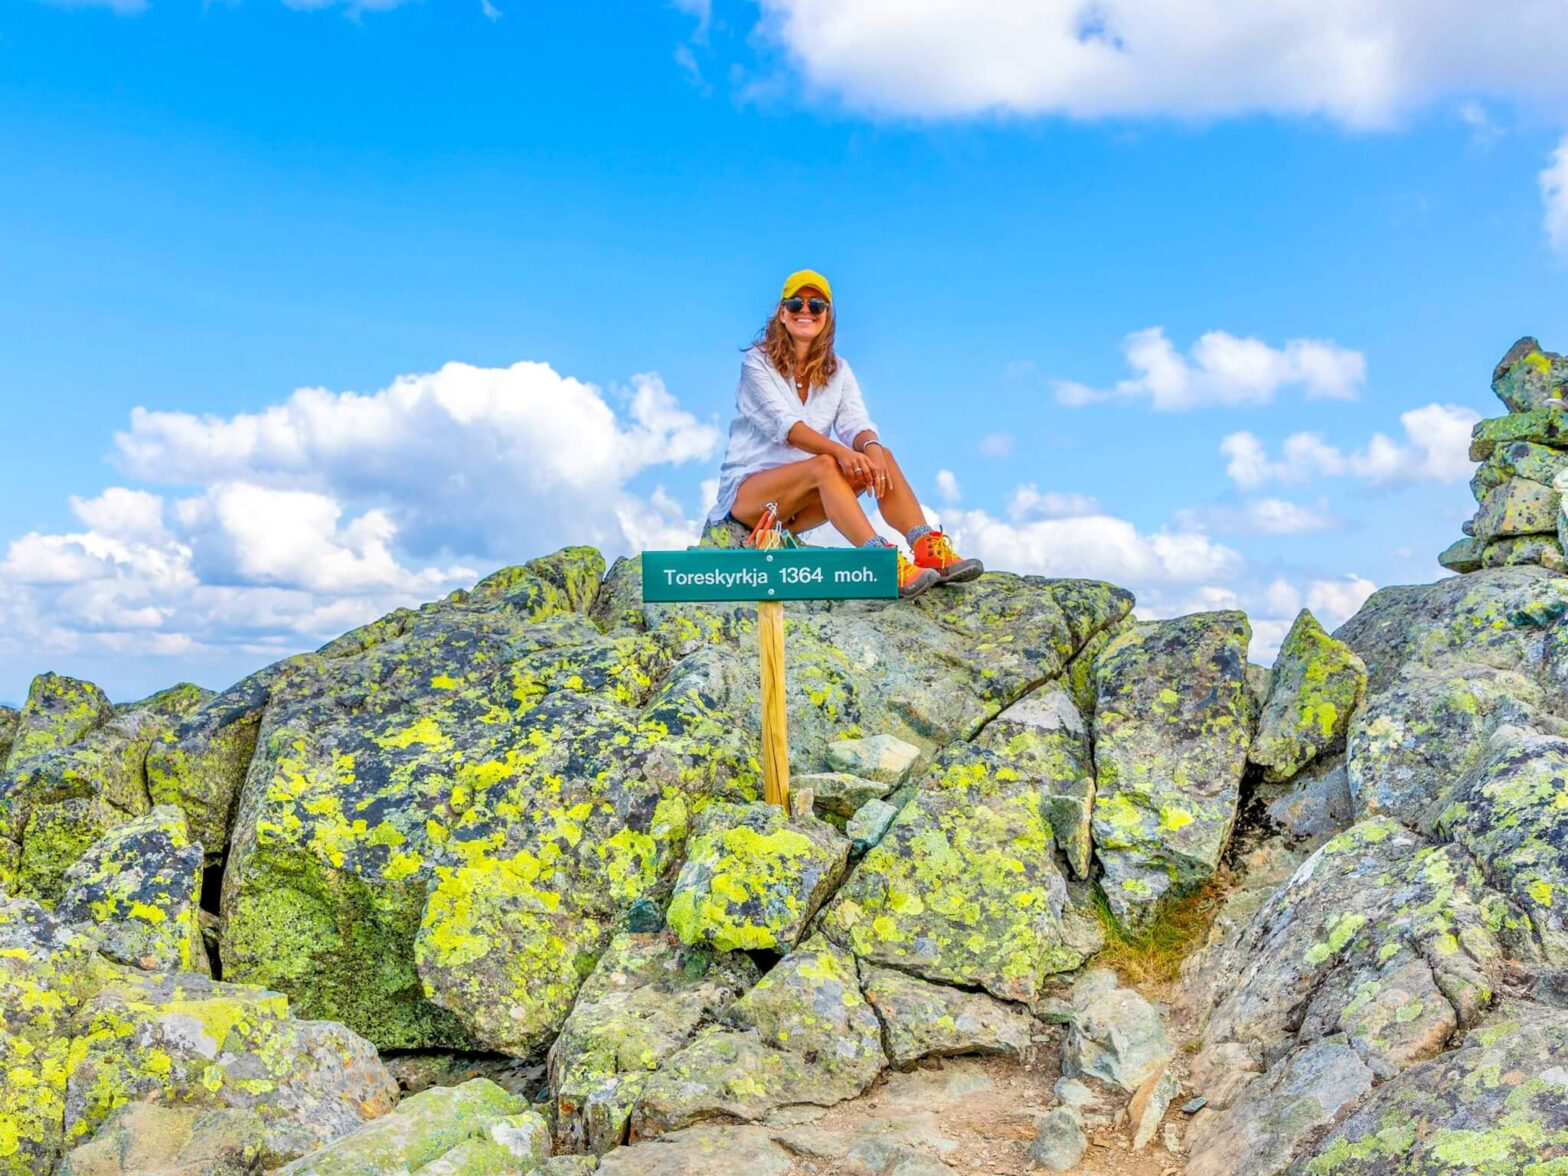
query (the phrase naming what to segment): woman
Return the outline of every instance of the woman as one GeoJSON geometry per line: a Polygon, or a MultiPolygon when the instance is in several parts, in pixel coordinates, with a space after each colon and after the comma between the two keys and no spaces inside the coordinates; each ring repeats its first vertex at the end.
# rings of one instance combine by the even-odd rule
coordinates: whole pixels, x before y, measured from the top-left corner
{"type": "Polygon", "coordinates": [[[960,558],[943,534],[926,523],[917,498],[892,454],[880,440],[848,363],[834,353],[835,318],[829,281],[817,272],[803,269],[786,279],[777,309],[744,357],[737,393],[737,416],[731,427],[717,502],[709,521],[707,541],[734,547],[755,527],[768,504],[776,504],[780,522],[796,535],[827,522],[856,547],[893,546],[875,533],[858,498],[868,491],[874,495],[883,518],[909,540],[913,561],[898,552],[899,594],[910,599],[935,585],[972,580],[984,571],[979,560],[960,558]]]}

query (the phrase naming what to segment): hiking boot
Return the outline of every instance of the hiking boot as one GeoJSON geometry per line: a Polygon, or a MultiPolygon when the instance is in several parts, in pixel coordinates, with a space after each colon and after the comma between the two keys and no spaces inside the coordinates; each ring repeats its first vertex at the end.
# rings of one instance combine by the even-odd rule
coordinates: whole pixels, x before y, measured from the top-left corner
{"type": "Polygon", "coordinates": [[[931,531],[922,536],[912,545],[915,565],[936,572],[940,584],[970,581],[980,576],[984,570],[982,562],[976,559],[963,559],[955,552],[946,536],[941,531],[931,531]]]}
{"type": "Polygon", "coordinates": [[[919,567],[907,559],[901,549],[895,549],[897,556],[899,591],[901,598],[906,599],[914,598],[940,582],[940,575],[935,570],[919,567]]]}

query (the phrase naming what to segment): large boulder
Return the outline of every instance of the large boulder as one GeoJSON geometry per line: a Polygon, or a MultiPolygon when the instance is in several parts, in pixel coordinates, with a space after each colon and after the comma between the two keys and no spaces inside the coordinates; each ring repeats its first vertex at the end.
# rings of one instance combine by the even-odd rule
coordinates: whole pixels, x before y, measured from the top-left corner
{"type": "Polygon", "coordinates": [[[1278,783],[1294,776],[1306,765],[1342,741],[1353,714],[1365,695],[1366,669],[1360,658],[1345,644],[1328,635],[1308,610],[1301,610],[1282,644],[1271,673],[1271,685],[1249,753],[1250,762],[1263,767],[1265,781],[1278,783]]]}
{"type": "Polygon", "coordinates": [[[1425,827],[1446,789],[1477,766],[1492,732],[1507,724],[1535,726],[1552,733],[1565,733],[1559,715],[1568,715],[1568,580],[1536,566],[1488,570],[1424,585],[1380,589],[1336,634],[1361,656],[1368,669],[1367,699],[1350,725],[1346,765],[1359,812],[1388,814],[1410,825],[1425,827]]]}
{"type": "Polygon", "coordinates": [[[113,709],[104,693],[92,683],[46,672],[34,678],[12,735],[9,756],[3,767],[8,770],[36,755],[77,742],[112,717],[113,709]]]}
{"type": "Polygon", "coordinates": [[[150,806],[144,768],[149,746],[175,722],[179,705],[196,705],[201,695],[179,690],[148,705],[112,713],[96,687],[66,679],[51,679],[44,688],[35,683],[34,696],[49,703],[38,710],[51,721],[38,725],[33,733],[36,752],[21,756],[22,740],[13,750],[9,768],[0,778],[0,885],[10,878],[10,889],[53,906],[63,891],[63,874],[97,838],[145,813],[150,806]]]}
{"type": "MultiPolygon", "coordinates": [[[[641,898],[662,903],[679,872],[692,815],[711,800],[755,801],[761,788],[754,609],[747,606],[639,606],[639,564],[623,560],[599,586],[602,560],[584,548],[497,574],[439,603],[396,613],[284,666],[269,685],[254,758],[238,803],[224,881],[222,955],[227,975],[288,993],[303,1013],[342,1021],[386,1048],[491,1048],[523,1056],[550,1042],[626,910],[641,898]]],[[[828,743],[874,731],[906,740],[926,754],[973,733],[1006,705],[1060,672],[1095,634],[1127,613],[1131,597],[1106,585],[991,575],[955,594],[898,603],[840,602],[806,605],[791,614],[788,700],[795,767],[823,768],[828,743]]]]}
{"type": "Polygon", "coordinates": [[[217,863],[223,856],[235,807],[256,746],[261,717],[267,703],[271,685],[285,671],[286,663],[276,663],[217,695],[203,698],[199,705],[181,714],[176,725],[161,731],[146,751],[145,772],[150,802],[172,805],[184,813],[192,838],[203,846],[209,863],[217,863]]]}
{"type": "Polygon", "coordinates": [[[1568,448],[1568,416],[1557,406],[1512,413],[1502,417],[1482,419],[1473,426],[1469,454],[1471,461],[1483,461],[1490,457],[1498,446],[1519,441],[1525,441],[1558,448],[1568,448]]]}
{"type": "Polygon", "coordinates": [[[20,711],[13,707],[0,705],[0,771],[3,771],[15,739],[20,720],[20,711]]]}
{"type": "Polygon", "coordinates": [[[1293,1171],[1299,1176],[1464,1176],[1475,1173],[1549,1173],[1568,1164],[1568,1012],[1534,1005],[1514,1005],[1485,1026],[1471,1031],[1461,1047],[1411,1068],[1382,1086],[1350,1116],[1331,1130],[1293,1171]]]}
{"type": "Polygon", "coordinates": [[[639,934],[621,933],[614,938],[579,993],[574,1007],[549,1053],[550,1086],[557,1105],[557,1134],[567,1148],[600,1154],[624,1142],[629,1119],[648,1079],[670,1056],[686,1045],[699,1025],[714,1020],[756,981],[756,967],[745,954],[715,955],[703,948],[687,948],[670,933],[639,934]]]}
{"type": "Polygon", "coordinates": [[[65,892],[55,911],[58,917],[90,935],[102,953],[119,962],[149,970],[210,971],[199,922],[203,854],[200,846],[190,842],[182,815],[171,806],[159,806],[94,843],[64,874],[65,892]]]}
{"type": "Polygon", "coordinates": [[[1441,1052],[1455,1034],[1476,1023],[1499,989],[1507,955],[1529,959],[1536,953],[1526,920],[1513,904],[1486,885],[1480,869],[1458,845],[1434,846],[1386,817],[1363,821],[1319,848],[1247,921],[1202,955],[1188,972],[1184,991],[1202,1027],[1203,1050],[1192,1062],[1194,1072],[1251,1070],[1251,1082],[1230,1083],[1193,1124],[1190,1140],[1194,1156],[1208,1156],[1201,1171],[1220,1171],[1238,1139],[1266,1147],[1281,1171],[1319,1129],[1371,1085],[1441,1052]]]}
{"type": "Polygon", "coordinates": [[[100,982],[100,968],[91,941],[57,921],[32,900],[0,897],[0,1076],[0,1175],[26,1176],[49,1171],[64,1149],[66,1078],[71,1062],[70,1018],[100,982]]]}
{"type": "Polygon", "coordinates": [[[765,801],[744,805],[712,803],[703,812],[692,833],[668,911],[669,925],[686,944],[705,944],[720,952],[760,949],[786,951],[800,939],[809,920],[842,879],[851,845],[830,826],[814,817],[795,818],[765,801]]]}
{"type": "Polygon", "coordinates": [[[974,738],[976,746],[993,752],[1000,762],[1038,788],[1057,846],[1078,878],[1087,878],[1091,867],[1091,825],[1095,791],[1093,758],[1087,728],[1069,692],[1054,684],[1029,695],[1000,713],[974,738]]]}
{"type": "Polygon", "coordinates": [[[1103,873],[1101,884],[1112,912],[1125,924],[1139,924],[1150,918],[1166,893],[1186,891],[1204,882],[1215,871],[1234,825],[1251,732],[1252,709],[1245,676],[1250,628],[1243,613],[1226,611],[1141,624],[1119,636],[1098,655],[1094,742],[1097,777],[1092,834],[1103,873]]]}
{"type": "Polygon", "coordinates": [[[661,1135],[708,1119],[729,1118],[755,1122],[779,1107],[801,1104],[829,1106],[862,1093],[886,1065],[878,1018],[861,992],[854,958],[821,937],[814,937],[789,954],[725,1013],[722,1025],[706,1028],[648,1079],[633,1119],[633,1139],[661,1135]]]}
{"type": "Polygon", "coordinates": [[[1527,441],[1517,441],[1497,446],[1487,460],[1478,467],[1470,482],[1471,490],[1478,502],[1490,491],[1517,477],[1550,487],[1561,472],[1568,467],[1568,452],[1527,441]]]}
{"type": "Polygon", "coordinates": [[[1375,694],[1352,720],[1347,751],[1348,781],[1359,815],[1388,815],[1413,827],[1422,824],[1445,787],[1475,766],[1484,754],[1490,733],[1506,724],[1530,724],[1544,695],[1535,682],[1519,672],[1450,658],[1431,668],[1415,663],[1386,688],[1375,694]]]}
{"type": "Polygon", "coordinates": [[[823,913],[823,932],[864,960],[943,983],[982,988],[1002,998],[1024,1002],[1035,999],[1046,976],[1078,967],[1088,953],[1067,927],[1068,890],[1052,854],[1052,836],[1037,783],[1010,768],[996,752],[960,742],[943,753],[877,846],[870,850],[823,913]]]}
{"type": "Polygon", "coordinates": [[[251,986],[220,983],[194,974],[153,974],[124,970],[85,1000],[72,1018],[64,1119],[66,1140],[76,1142],[91,1136],[115,1108],[126,1102],[145,1100],[255,1110],[264,1122],[263,1162],[275,1166],[329,1142],[392,1109],[397,1087],[370,1044],[338,1024],[295,1020],[284,996],[251,986]]]}

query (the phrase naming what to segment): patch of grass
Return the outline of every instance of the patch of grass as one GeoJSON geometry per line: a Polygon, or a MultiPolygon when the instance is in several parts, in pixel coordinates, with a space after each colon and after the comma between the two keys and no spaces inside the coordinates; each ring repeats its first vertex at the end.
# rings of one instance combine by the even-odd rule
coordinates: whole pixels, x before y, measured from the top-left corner
{"type": "Polygon", "coordinates": [[[1204,939],[1230,888],[1228,875],[1221,872],[1192,894],[1166,902],[1160,908],[1157,919],[1146,928],[1135,930],[1122,927],[1112,913],[1103,895],[1095,891],[1095,910],[1106,936],[1106,946],[1093,962],[1113,968],[1125,983],[1137,989],[1159,989],[1178,980],[1181,963],[1204,939]]]}

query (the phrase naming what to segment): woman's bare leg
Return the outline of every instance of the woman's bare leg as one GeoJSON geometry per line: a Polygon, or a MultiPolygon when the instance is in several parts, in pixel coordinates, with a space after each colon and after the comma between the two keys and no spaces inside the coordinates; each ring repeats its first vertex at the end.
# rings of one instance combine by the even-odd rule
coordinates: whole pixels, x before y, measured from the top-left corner
{"type": "Polygon", "coordinates": [[[879,501],[880,513],[886,522],[902,534],[906,534],[915,527],[924,525],[926,521],[917,497],[891,451],[884,448],[883,452],[887,462],[889,475],[888,490],[879,501]]]}
{"type": "Polygon", "coordinates": [[[821,509],[826,519],[852,544],[858,547],[876,535],[858,501],[857,491],[842,474],[835,459],[824,454],[751,475],[742,482],[731,510],[735,517],[753,526],[768,503],[776,503],[780,519],[791,519],[812,506],[821,509]]]}

